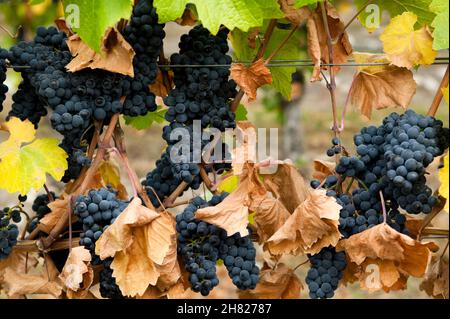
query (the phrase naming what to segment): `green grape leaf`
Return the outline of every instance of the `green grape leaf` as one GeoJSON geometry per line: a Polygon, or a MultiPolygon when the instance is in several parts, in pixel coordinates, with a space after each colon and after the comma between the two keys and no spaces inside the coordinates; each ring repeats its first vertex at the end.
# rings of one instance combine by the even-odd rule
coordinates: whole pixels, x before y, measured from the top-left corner
{"type": "Polygon", "coordinates": [[[112,1],[108,0],[63,0],[65,9],[66,19],[72,28],[81,38],[87,45],[97,52],[100,52],[102,38],[107,28],[113,26],[122,18],[129,19],[132,11],[132,0],[116,0],[112,1]],[[79,25],[72,25],[72,22],[78,21],[79,25]],[[79,19],[77,20],[77,14],[79,19]]]}
{"type": "Polygon", "coordinates": [[[127,125],[129,125],[134,128],[138,130],[141,130],[149,128],[155,123],[161,124],[165,122],[165,113],[166,113],[168,109],[162,107],[158,107],[157,111],[147,113],[146,115],[142,116],[133,117],[129,116],[124,116],[126,126],[127,125]]]}
{"type": "Polygon", "coordinates": [[[50,174],[56,180],[60,180],[68,166],[66,152],[58,146],[59,140],[52,138],[35,139],[35,135],[36,131],[32,123],[27,120],[23,122],[19,119],[14,117],[7,122],[2,124],[2,128],[9,132],[10,136],[7,140],[0,144],[0,177],[0,188],[12,193],[18,192],[21,194],[27,194],[31,189],[38,190],[43,187],[46,180],[46,174],[50,174]]]}
{"type": "Polygon", "coordinates": [[[297,8],[298,8],[315,4],[324,0],[295,0],[294,6],[297,8]]]}
{"type": "Polygon", "coordinates": [[[433,34],[432,33],[434,39],[433,44],[433,49],[437,50],[448,49],[449,47],[449,0],[433,0],[430,6],[430,10],[436,14],[436,18],[432,21],[431,25],[434,29],[433,34]]]}
{"type": "Polygon", "coordinates": [[[247,120],[247,116],[248,112],[247,110],[243,104],[239,104],[238,108],[237,108],[235,113],[236,115],[236,121],[243,121],[247,120]]]}
{"type": "Polygon", "coordinates": [[[182,16],[187,4],[191,4],[195,5],[198,17],[204,27],[208,29],[213,34],[217,34],[221,25],[223,25],[231,30],[237,28],[243,31],[248,31],[251,27],[262,26],[264,19],[280,18],[284,16],[280,9],[277,0],[174,0],[170,1],[164,0],[154,0],[154,6],[156,7],[160,23],[173,21],[182,16]]]}
{"type": "MultiPolygon", "coordinates": [[[[240,30],[234,30],[231,35],[231,40],[237,60],[251,60],[257,55],[257,49],[260,45],[261,37],[256,37],[256,46],[253,50],[248,44],[248,32],[243,32],[240,30]]],[[[305,36],[304,31],[300,30],[295,33],[276,55],[273,59],[276,60],[294,60],[304,58],[306,57],[306,48],[300,46],[301,41],[305,36]]],[[[296,67],[269,67],[273,80],[272,86],[286,98],[290,100],[291,94],[291,90],[292,74],[296,72],[296,67]]],[[[271,38],[267,46],[265,57],[266,58],[281,44],[290,32],[290,30],[275,28],[271,38]]],[[[264,30],[268,23],[267,20],[262,28],[264,30]]]]}
{"type": "Polygon", "coordinates": [[[31,5],[35,5],[43,3],[45,0],[29,0],[29,4],[31,5]]]}
{"type": "MultiPolygon", "coordinates": [[[[400,15],[404,12],[412,12],[417,15],[419,26],[430,25],[436,15],[430,11],[429,7],[432,0],[397,0],[393,1],[379,0],[374,0],[366,9],[362,11],[358,18],[362,25],[366,27],[371,32],[378,28],[380,26],[371,26],[370,23],[374,14],[378,15],[375,20],[382,22],[381,16],[384,10],[385,11],[389,12],[390,16],[393,17],[400,15]],[[376,11],[370,10],[374,4],[380,9],[376,11]]],[[[359,10],[367,3],[367,0],[355,0],[355,4],[359,10]]]]}

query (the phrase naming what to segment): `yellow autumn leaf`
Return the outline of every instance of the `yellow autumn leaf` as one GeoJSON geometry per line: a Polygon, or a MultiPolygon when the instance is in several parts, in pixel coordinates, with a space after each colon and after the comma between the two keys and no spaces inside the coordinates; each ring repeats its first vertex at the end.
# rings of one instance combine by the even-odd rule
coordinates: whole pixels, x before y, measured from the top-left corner
{"type": "Polygon", "coordinates": [[[233,175],[224,179],[218,186],[218,190],[221,192],[226,192],[230,193],[234,191],[237,187],[239,182],[239,176],[237,175],[233,175]]]}
{"type": "Polygon", "coordinates": [[[445,207],[445,211],[449,211],[449,153],[447,153],[444,158],[444,166],[443,168],[439,170],[439,179],[441,183],[439,190],[440,195],[446,198],[447,199],[445,207]]]}
{"type": "Polygon", "coordinates": [[[0,177],[0,188],[12,193],[19,192],[26,195],[31,189],[39,190],[43,186],[46,181],[46,174],[50,174],[55,180],[60,180],[68,166],[67,161],[67,155],[63,149],[58,146],[59,140],[52,138],[35,139],[35,130],[32,123],[27,120],[23,122],[16,118],[12,118],[11,120],[1,126],[2,130],[8,130],[10,134],[9,139],[0,144],[0,177]]]}
{"type": "Polygon", "coordinates": [[[448,85],[444,88],[442,88],[442,92],[444,99],[448,105],[449,103],[449,89],[448,85]]]}
{"type": "Polygon", "coordinates": [[[379,37],[383,44],[384,50],[392,64],[410,69],[417,65],[428,65],[433,63],[438,52],[432,49],[433,39],[427,27],[425,26],[417,30],[413,29],[417,21],[417,16],[411,12],[405,12],[401,15],[394,17],[384,31],[379,37]]]}

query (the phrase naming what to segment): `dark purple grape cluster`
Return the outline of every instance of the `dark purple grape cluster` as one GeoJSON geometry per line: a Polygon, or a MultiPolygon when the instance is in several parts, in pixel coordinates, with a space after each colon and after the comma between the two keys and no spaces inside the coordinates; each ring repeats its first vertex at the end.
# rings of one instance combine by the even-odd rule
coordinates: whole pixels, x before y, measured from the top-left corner
{"type": "Polygon", "coordinates": [[[255,263],[256,251],[249,236],[242,237],[238,233],[228,237],[226,233],[223,229],[200,220],[195,219],[195,212],[200,208],[218,205],[228,194],[226,193],[214,196],[208,203],[199,197],[194,198],[192,202],[187,206],[183,212],[176,217],[178,237],[178,254],[182,257],[185,268],[190,274],[189,279],[193,291],[200,292],[203,296],[207,296],[212,289],[218,285],[219,281],[216,274],[216,262],[220,259],[222,259],[235,286],[242,290],[249,289],[254,289],[258,281],[259,269],[255,263]]]}
{"type": "Polygon", "coordinates": [[[6,98],[6,94],[8,90],[8,88],[5,83],[6,81],[6,74],[7,70],[6,65],[6,58],[7,60],[9,54],[8,51],[4,50],[5,49],[0,48],[0,113],[3,109],[3,103],[6,98]]]}
{"type": "Polygon", "coordinates": [[[8,120],[12,117],[17,117],[23,121],[27,119],[37,127],[39,122],[41,118],[47,115],[47,110],[37,94],[35,93],[34,89],[29,80],[25,79],[19,84],[17,91],[13,94],[12,98],[13,102],[10,112],[8,113],[7,120],[8,120]]]}
{"type": "MultiPolygon", "coordinates": [[[[432,194],[431,190],[426,184],[425,169],[436,157],[442,155],[449,145],[449,130],[443,127],[443,122],[429,116],[419,115],[410,109],[401,115],[394,113],[385,118],[382,125],[378,127],[372,126],[362,128],[360,132],[353,137],[358,156],[342,156],[336,168],[336,175],[327,176],[324,181],[313,180],[310,185],[314,188],[324,187],[327,191],[326,195],[334,197],[341,206],[339,222],[339,229],[343,237],[347,238],[384,222],[400,233],[410,235],[406,225],[406,217],[399,209],[405,209],[409,214],[430,213],[437,200],[432,194]],[[356,182],[358,186],[350,193],[337,187],[339,182],[342,189],[344,180],[350,183],[356,182]],[[381,194],[383,194],[384,204],[386,211],[384,215],[381,194]]],[[[337,286],[338,277],[334,277],[333,285],[328,280],[325,289],[314,280],[323,281],[321,276],[328,277],[322,268],[321,272],[314,264],[307,277],[311,298],[327,298],[332,295],[337,286]]],[[[314,262],[318,264],[333,255],[328,248],[320,252],[314,262]],[[328,255],[326,259],[321,255],[324,251],[328,255]]],[[[333,145],[339,145],[338,141],[332,140],[333,145]]]]}
{"type": "Polygon", "coordinates": [[[0,260],[4,260],[9,256],[12,251],[13,247],[17,244],[17,239],[19,234],[19,230],[16,224],[17,223],[21,222],[21,215],[20,210],[15,207],[12,208],[8,207],[4,207],[0,212],[0,260]]]}
{"type": "Polygon", "coordinates": [[[127,206],[128,202],[122,201],[117,198],[117,192],[113,189],[109,187],[96,190],[94,189],[89,191],[88,195],[82,195],[77,198],[74,210],[75,215],[79,218],[83,225],[83,230],[80,236],[80,245],[82,245],[89,249],[93,257],[92,262],[94,265],[102,263],[100,259],[95,253],[95,242],[114,221],[127,206]]]}
{"type": "Polygon", "coordinates": [[[260,271],[255,261],[256,255],[256,250],[249,235],[243,237],[238,233],[223,240],[219,249],[220,253],[220,257],[223,261],[228,271],[229,276],[236,287],[241,290],[254,289],[259,280],[259,273],[260,271]]]}
{"type": "Polygon", "coordinates": [[[229,103],[236,93],[236,85],[234,81],[229,79],[231,58],[227,53],[229,49],[227,42],[228,31],[223,29],[214,37],[204,26],[196,26],[189,33],[182,36],[179,44],[180,52],[171,56],[171,64],[184,66],[191,65],[195,67],[187,67],[173,68],[174,74],[174,80],[176,87],[165,100],[165,104],[170,106],[165,118],[170,122],[175,122],[187,125],[191,124],[195,120],[200,120],[203,128],[210,126],[222,130],[235,127],[235,116],[229,107],[229,103]]]}
{"type": "MultiPolygon", "coordinates": [[[[30,233],[36,228],[40,220],[52,210],[47,206],[51,203],[49,196],[47,195],[49,194],[41,194],[37,196],[36,197],[32,204],[32,209],[35,213],[35,215],[32,219],[28,225],[27,231],[30,233]]],[[[51,196],[55,199],[57,199],[58,198],[54,192],[50,192],[51,196]]]]}
{"type": "Polygon", "coordinates": [[[80,244],[87,248],[91,252],[93,266],[102,264],[103,268],[100,275],[100,290],[102,297],[118,299],[123,297],[115,281],[110,266],[113,259],[109,258],[102,261],[95,253],[95,243],[103,233],[116,219],[128,205],[128,202],[117,199],[117,193],[112,187],[97,189],[90,190],[86,196],[82,195],[77,198],[74,210],[75,215],[79,218],[82,224],[82,231],[80,234],[80,244]]]}
{"type": "MultiPolygon", "coordinates": [[[[152,172],[148,173],[146,179],[142,182],[154,205],[158,206],[182,181],[186,182],[193,189],[198,189],[201,183],[199,166],[194,153],[204,150],[209,141],[202,140],[202,136],[196,137],[194,133],[194,120],[199,122],[202,130],[210,127],[223,131],[227,128],[232,128],[236,126],[234,113],[230,109],[229,105],[236,92],[236,85],[233,80],[229,80],[231,59],[227,54],[228,50],[227,37],[228,31],[222,30],[215,36],[211,35],[203,26],[197,26],[181,37],[179,53],[172,55],[171,60],[174,73],[174,81],[176,86],[165,99],[165,103],[169,108],[165,116],[169,124],[163,128],[163,138],[167,142],[168,147],[152,172]],[[182,140],[187,140],[190,144],[190,154],[179,154],[184,149],[174,149],[175,145],[182,140]],[[194,65],[191,67],[176,67],[176,65],[194,65]],[[176,161],[172,155],[178,155],[176,161]],[[170,166],[170,170],[166,167],[170,166]]],[[[212,163],[208,163],[205,168],[207,172],[223,172],[232,166],[223,160],[229,157],[229,151],[222,142],[223,154],[212,163]]]]}
{"type": "Polygon", "coordinates": [[[306,279],[306,282],[309,288],[309,294],[310,298],[315,299],[319,298],[322,299],[331,298],[334,296],[334,292],[338,287],[339,282],[343,275],[343,271],[346,266],[346,256],[344,252],[336,252],[334,247],[323,248],[317,255],[307,255],[311,263],[311,267],[308,271],[306,279]]]}
{"type": "Polygon", "coordinates": [[[113,277],[113,271],[111,268],[111,264],[114,258],[108,258],[103,261],[103,267],[100,273],[100,279],[99,277],[100,285],[100,293],[103,298],[116,299],[124,299],[124,297],[118,285],[117,285],[115,277],[113,277]]]}
{"type": "Polygon", "coordinates": [[[53,27],[38,27],[34,40],[27,42],[23,41],[12,47],[9,52],[1,50],[0,65],[0,97],[3,96],[3,72],[5,60],[9,60],[17,72],[21,73],[23,81],[17,92],[13,97],[14,103],[8,117],[14,116],[23,120],[28,119],[37,127],[41,117],[47,114],[46,106],[52,110],[51,119],[52,127],[64,136],[60,146],[69,154],[69,167],[62,180],[67,182],[78,177],[83,166],[87,165],[88,161],[80,161],[78,154],[87,151],[88,142],[92,137],[94,120],[108,124],[113,114],[119,113],[131,116],[143,115],[156,110],[155,96],[149,91],[149,85],[155,81],[157,73],[157,62],[162,46],[162,41],[165,36],[164,25],[158,23],[158,18],[152,0],[139,0],[134,7],[129,25],[123,30],[124,36],[136,52],[133,62],[134,70],[134,78],[98,69],[87,69],[72,73],[66,71],[65,66],[73,59],[66,43],[67,36],[53,27]],[[124,103],[120,102],[122,97],[126,97],[124,103]]]}
{"type": "Polygon", "coordinates": [[[335,155],[339,154],[342,152],[342,148],[341,143],[339,138],[335,137],[332,140],[332,145],[327,151],[327,156],[331,157],[335,155]]]}

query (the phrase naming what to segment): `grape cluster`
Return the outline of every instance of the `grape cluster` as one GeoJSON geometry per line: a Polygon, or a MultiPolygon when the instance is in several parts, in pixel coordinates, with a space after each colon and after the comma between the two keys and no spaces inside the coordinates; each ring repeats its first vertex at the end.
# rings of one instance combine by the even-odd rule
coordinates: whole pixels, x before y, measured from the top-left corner
{"type": "Polygon", "coordinates": [[[337,288],[340,280],[343,276],[343,271],[346,266],[346,257],[344,252],[336,252],[335,247],[330,247],[324,248],[316,255],[307,255],[312,265],[307,274],[306,281],[309,288],[309,294],[310,298],[315,299],[319,298],[321,299],[334,297],[334,292],[337,288]]]}
{"type": "Polygon", "coordinates": [[[19,233],[19,229],[15,223],[19,223],[21,221],[21,217],[20,210],[14,207],[14,208],[5,207],[4,209],[0,210],[0,260],[6,259],[12,251],[13,248],[16,244],[19,233]]]}
{"type": "Polygon", "coordinates": [[[113,271],[111,268],[111,264],[114,258],[108,258],[103,261],[103,267],[100,273],[100,293],[103,298],[116,299],[125,299],[121,292],[116,282],[116,280],[113,276],[113,271]]]}
{"type": "MultiPolygon", "coordinates": [[[[385,221],[390,226],[398,232],[409,235],[409,231],[406,227],[406,216],[399,211],[401,207],[409,213],[430,213],[437,200],[432,194],[431,190],[426,184],[425,169],[433,160],[437,156],[441,155],[449,145],[449,134],[448,129],[443,128],[443,123],[429,116],[422,116],[410,110],[401,115],[394,113],[385,118],[382,125],[378,127],[372,126],[362,128],[360,132],[354,136],[357,156],[342,156],[336,168],[337,175],[328,175],[324,181],[313,180],[310,185],[314,188],[324,187],[328,196],[334,197],[341,206],[339,222],[339,230],[344,238],[360,233],[385,221]],[[341,189],[345,180],[351,184],[356,180],[358,185],[351,193],[343,192],[337,187],[339,181],[341,189]],[[384,203],[386,210],[384,217],[381,192],[384,196],[384,203]]],[[[310,258],[313,265],[308,275],[307,280],[312,298],[327,298],[332,296],[341,275],[334,276],[328,276],[324,270],[318,267],[324,263],[330,265],[326,260],[335,258],[336,253],[327,248],[310,258]],[[332,283],[328,281],[324,290],[322,276],[334,278],[332,283]]],[[[340,144],[338,140],[332,139],[333,148],[340,144]]],[[[336,153],[329,149],[326,154],[332,157],[336,153]]],[[[339,257],[343,260],[345,268],[345,255],[339,257]]]]}
{"type": "MultiPolygon", "coordinates": [[[[443,128],[443,122],[432,117],[420,115],[409,109],[402,115],[393,113],[386,117],[380,127],[371,126],[363,128],[359,134],[355,135],[354,140],[358,157],[342,157],[336,169],[337,173],[358,179],[359,183],[372,193],[382,191],[388,201],[393,202],[394,209],[397,204],[408,212],[414,214],[431,212],[432,208],[437,203],[437,198],[433,196],[431,190],[426,184],[426,168],[436,156],[442,155],[449,144],[449,134],[448,129],[443,128]]],[[[363,210],[367,210],[369,205],[364,198],[361,203],[363,210]]],[[[370,194],[372,198],[378,195],[370,194]]]]}
{"type": "Polygon", "coordinates": [[[334,137],[332,140],[332,145],[326,152],[329,157],[331,157],[335,155],[339,154],[342,152],[342,148],[341,143],[339,139],[340,138],[334,137]]]}
{"type": "MultiPolygon", "coordinates": [[[[181,173],[176,175],[176,170],[172,168],[174,165],[170,158],[170,154],[167,150],[162,153],[161,158],[156,161],[156,166],[154,170],[148,173],[145,179],[142,183],[152,203],[155,207],[159,207],[160,203],[158,199],[163,199],[167,197],[176,189],[183,179],[181,173]]],[[[193,189],[199,189],[201,182],[200,176],[196,174],[190,182],[190,187],[193,189]]]]}
{"type": "Polygon", "coordinates": [[[449,133],[448,129],[443,129],[443,122],[432,117],[426,117],[418,114],[410,110],[401,115],[393,113],[383,121],[383,126],[385,133],[384,158],[386,162],[386,173],[382,179],[385,193],[391,198],[395,198],[399,205],[408,212],[413,214],[424,213],[430,213],[437,201],[437,197],[431,196],[432,191],[426,184],[425,169],[436,157],[442,155],[445,150],[449,145],[449,133]]]}
{"type": "Polygon", "coordinates": [[[6,74],[7,70],[6,65],[6,58],[9,56],[8,51],[4,50],[5,49],[0,48],[0,113],[3,109],[3,103],[6,97],[6,94],[8,90],[8,87],[4,84],[6,80],[6,74]]]}
{"type": "Polygon", "coordinates": [[[238,233],[223,240],[219,249],[220,253],[220,257],[223,261],[228,271],[229,276],[236,287],[241,290],[254,289],[259,279],[259,269],[256,265],[256,251],[249,235],[243,237],[238,233]]]}
{"type": "MultiPolygon", "coordinates": [[[[51,126],[64,137],[60,145],[68,154],[69,167],[61,181],[67,182],[78,177],[83,166],[89,165],[89,161],[81,160],[80,153],[86,153],[89,141],[93,135],[93,120],[108,124],[113,114],[120,113],[131,116],[145,115],[147,112],[156,110],[155,96],[149,91],[149,85],[155,81],[157,72],[157,60],[162,47],[162,41],[165,36],[164,25],[158,23],[158,17],[151,0],[139,0],[134,7],[129,25],[123,29],[123,34],[136,53],[133,61],[134,71],[134,78],[98,69],[87,69],[72,73],[66,71],[65,66],[73,59],[66,43],[67,36],[53,27],[38,27],[34,40],[27,42],[23,41],[12,47],[9,52],[1,52],[0,74],[3,74],[5,59],[9,60],[17,72],[21,73],[23,81],[13,98],[14,102],[9,117],[14,116],[23,120],[28,119],[37,127],[41,117],[47,114],[46,106],[51,109],[51,126]],[[121,97],[126,97],[122,106],[121,97]]],[[[0,94],[4,87],[0,86],[0,94]]]]}
{"type": "Polygon", "coordinates": [[[133,63],[135,75],[134,79],[128,78],[126,85],[130,92],[127,95],[124,104],[123,114],[133,116],[145,115],[147,112],[156,110],[155,96],[150,92],[149,87],[155,80],[157,75],[157,66],[156,62],[160,53],[165,35],[163,24],[158,24],[158,16],[151,0],[139,0],[134,7],[130,22],[123,31],[124,37],[132,46],[136,54],[133,63]]]}
{"type": "Polygon", "coordinates": [[[47,111],[45,107],[39,99],[32,86],[29,81],[25,79],[20,83],[18,88],[16,92],[12,95],[13,103],[10,112],[8,113],[7,120],[8,120],[12,117],[17,117],[23,121],[27,119],[37,128],[39,122],[41,118],[47,115],[47,111]]]}
{"type": "MultiPolygon", "coordinates": [[[[173,68],[175,87],[164,101],[169,108],[165,116],[169,124],[163,128],[163,138],[169,145],[156,164],[156,168],[147,174],[146,179],[142,182],[153,204],[158,208],[159,202],[171,194],[182,181],[186,182],[191,189],[198,189],[201,183],[200,170],[194,158],[194,151],[204,150],[209,141],[194,136],[194,121],[199,121],[202,130],[211,127],[223,131],[227,128],[232,128],[236,126],[234,113],[230,109],[229,104],[236,92],[236,85],[233,80],[229,80],[229,66],[222,66],[216,67],[216,65],[230,65],[231,57],[226,54],[228,50],[227,37],[228,31],[222,30],[215,36],[211,35],[208,30],[201,26],[197,26],[188,33],[182,36],[179,44],[180,52],[171,56],[171,65],[194,65],[194,67],[173,68]],[[175,144],[189,137],[190,149],[190,154],[180,154],[183,149],[175,149],[175,144]],[[177,129],[183,129],[185,135],[174,138],[177,129]],[[179,154],[177,161],[173,160],[172,154],[179,154]]],[[[223,151],[220,159],[216,159],[216,163],[208,164],[205,168],[207,172],[216,171],[222,172],[230,168],[230,164],[223,161],[228,150],[222,142],[223,151]]]]}
{"type": "Polygon", "coordinates": [[[90,252],[92,257],[92,264],[97,265],[102,264],[103,268],[100,275],[100,289],[102,297],[115,299],[123,297],[112,275],[112,271],[110,266],[113,259],[109,258],[102,261],[95,253],[95,244],[98,239],[103,233],[116,219],[127,206],[128,202],[122,201],[117,198],[117,192],[110,187],[97,190],[90,190],[86,196],[82,195],[77,198],[74,210],[75,215],[79,218],[82,224],[82,231],[80,234],[80,244],[87,248],[90,252]]]}
{"type": "Polygon", "coordinates": [[[82,195],[77,198],[74,209],[75,215],[79,218],[83,225],[83,231],[80,235],[80,245],[82,245],[89,249],[93,257],[92,264],[96,265],[101,263],[100,258],[95,253],[95,242],[102,234],[115,220],[126,207],[128,203],[118,199],[116,193],[111,187],[98,189],[90,190],[86,196],[82,195]]]}
{"type": "Polygon", "coordinates": [[[176,220],[176,227],[178,234],[178,254],[182,257],[186,270],[190,273],[189,280],[193,291],[200,292],[203,296],[207,296],[212,289],[218,285],[219,281],[216,274],[216,262],[220,259],[222,259],[235,286],[242,290],[249,289],[254,289],[258,281],[259,269],[255,263],[256,251],[249,236],[241,237],[238,233],[228,237],[223,229],[200,220],[195,219],[195,213],[197,209],[209,206],[214,206],[220,203],[228,194],[223,192],[221,195],[215,195],[208,203],[199,197],[194,198],[181,214],[177,215],[176,220]]]}
{"type": "MultiPolygon", "coordinates": [[[[51,209],[47,206],[50,202],[50,197],[46,194],[40,194],[34,200],[32,205],[32,209],[35,213],[35,215],[32,219],[28,225],[27,231],[30,233],[36,228],[39,222],[46,214],[50,213],[51,209]]],[[[54,192],[50,192],[50,193],[54,199],[58,198],[55,194],[54,192]]]]}
{"type": "Polygon", "coordinates": [[[216,263],[219,257],[219,248],[221,241],[226,235],[223,230],[213,225],[195,219],[195,213],[197,209],[208,206],[208,203],[198,196],[185,209],[182,213],[176,216],[176,229],[178,233],[178,254],[181,255],[186,269],[189,273],[189,279],[193,291],[200,292],[203,296],[207,296],[212,289],[219,284],[216,272],[216,263]]]}
{"type": "Polygon", "coordinates": [[[201,120],[202,127],[210,126],[222,130],[235,127],[235,116],[229,107],[230,99],[236,95],[236,85],[234,81],[229,79],[230,71],[228,66],[215,66],[219,65],[231,65],[231,57],[227,54],[228,50],[227,37],[228,31],[223,29],[214,37],[204,26],[196,26],[187,34],[182,36],[179,44],[180,52],[171,56],[171,65],[195,65],[195,67],[174,68],[174,80],[176,87],[164,101],[169,108],[165,118],[170,122],[175,122],[187,125],[191,124],[195,120],[201,120]]]}

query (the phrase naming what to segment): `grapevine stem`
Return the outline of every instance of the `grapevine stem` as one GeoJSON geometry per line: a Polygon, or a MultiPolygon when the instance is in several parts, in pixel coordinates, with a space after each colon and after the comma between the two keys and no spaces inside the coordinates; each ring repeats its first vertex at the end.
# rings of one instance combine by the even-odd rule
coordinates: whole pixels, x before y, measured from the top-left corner
{"type": "Polygon", "coordinates": [[[352,185],[355,179],[355,177],[352,177],[345,191],[346,194],[349,192],[352,185]]]}
{"type": "MultiPolygon", "coordinates": [[[[335,90],[336,86],[335,75],[335,70],[333,67],[329,67],[330,81],[329,85],[327,87],[330,93],[331,99],[333,118],[333,130],[336,136],[338,136],[338,121],[337,112],[336,99],[335,90]]],[[[320,2],[323,23],[327,36],[327,43],[329,59],[329,64],[333,64],[334,62],[333,43],[332,39],[328,24],[327,13],[325,7],[324,2],[320,2]]]]}
{"type": "MultiPolygon", "coordinates": [[[[102,127],[103,126],[102,121],[95,121],[94,125],[95,129],[94,134],[89,146],[88,151],[87,158],[91,160],[93,158],[95,150],[97,147],[100,134],[100,131],[102,127]]],[[[81,171],[80,175],[70,187],[68,190],[69,193],[73,190],[77,189],[82,182],[85,178],[87,171],[89,167],[85,166],[84,166],[81,171]]]]}
{"type": "Polygon", "coordinates": [[[0,23],[0,29],[2,30],[10,36],[11,38],[16,39],[17,37],[18,31],[22,28],[20,25],[17,31],[16,35],[12,34],[12,32],[2,25],[0,23]]]}
{"type": "MultiPolygon", "coordinates": [[[[253,61],[254,62],[258,60],[263,57],[266,51],[268,43],[276,26],[277,22],[277,19],[272,19],[270,22],[264,35],[264,39],[259,48],[256,56],[253,61]]],[[[244,95],[245,95],[244,90],[240,89],[234,99],[232,103],[230,108],[232,112],[236,111],[244,95]]]]}
{"type": "Polygon", "coordinates": [[[217,191],[213,183],[209,178],[208,174],[205,169],[201,164],[200,166],[200,175],[203,181],[206,186],[213,194],[217,194],[217,191]]]}
{"type": "Polygon", "coordinates": [[[446,71],[443,77],[439,87],[434,98],[432,103],[428,111],[427,115],[431,116],[435,116],[437,112],[443,97],[443,94],[442,89],[448,86],[449,82],[449,67],[447,67],[446,71]]]}
{"type": "Polygon", "coordinates": [[[449,234],[449,230],[447,229],[443,229],[430,227],[428,228],[423,229],[421,234],[425,236],[433,235],[442,236],[448,236],[449,234]]]}
{"type": "MultiPolygon", "coordinates": [[[[87,171],[86,176],[81,185],[74,194],[75,195],[83,194],[87,190],[99,167],[105,155],[108,146],[110,146],[111,140],[117,123],[119,119],[119,114],[114,114],[111,119],[110,123],[106,131],[102,141],[93,162],[87,171]]],[[[68,214],[63,214],[63,215],[52,229],[48,235],[48,236],[42,239],[42,244],[44,249],[48,248],[57,240],[59,236],[64,230],[66,228],[69,221],[69,216],[72,212],[70,211],[71,205],[69,201],[68,210],[69,210],[68,214]]]]}
{"type": "Polygon", "coordinates": [[[379,193],[381,200],[382,209],[383,213],[383,223],[386,224],[387,220],[387,213],[385,203],[383,192],[380,189],[379,193]]]}
{"type": "Polygon", "coordinates": [[[184,201],[179,201],[174,203],[171,205],[165,208],[172,208],[184,205],[188,205],[191,201],[192,200],[182,200],[184,201]]]}
{"type": "Polygon", "coordinates": [[[143,188],[135,171],[131,166],[130,162],[128,158],[125,145],[124,134],[119,122],[118,122],[114,131],[114,138],[117,148],[119,155],[123,163],[131,181],[133,185],[133,190],[135,194],[140,196],[146,206],[151,209],[155,210],[155,208],[152,204],[147,194],[143,188]]]}
{"type": "Polygon", "coordinates": [[[417,237],[419,241],[422,239],[422,233],[425,229],[431,222],[443,209],[447,200],[444,197],[440,196],[438,198],[438,203],[433,208],[431,213],[430,213],[423,219],[422,224],[418,232],[418,233],[417,237]]]}
{"type": "Polygon", "coordinates": [[[153,187],[149,187],[150,189],[153,193],[158,201],[160,205],[160,207],[156,210],[159,211],[165,211],[166,209],[166,208],[160,199],[153,187]]]}
{"type": "Polygon", "coordinates": [[[295,267],[294,266],[293,271],[295,271],[300,267],[308,263],[309,261],[309,259],[308,259],[303,262],[299,264],[295,267]]]}
{"type": "Polygon", "coordinates": [[[449,247],[449,240],[447,240],[447,243],[442,252],[440,258],[441,259],[443,258],[445,254],[449,247]]]}
{"type": "MultiPolygon", "coordinates": [[[[43,251],[43,247],[39,244],[39,240],[21,240],[16,243],[15,249],[26,252],[38,252],[43,251]]],[[[46,249],[46,251],[52,251],[63,250],[68,249],[71,244],[73,248],[79,246],[79,242],[80,238],[78,237],[73,237],[69,243],[69,239],[65,239],[59,240],[54,242],[51,248],[46,249]]]]}
{"type": "Polygon", "coordinates": [[[49,201],[52,202],[55,200],[54,197],[49,190],[46,184],[45,185],[45,182],[43,186],[45,190],[49,201]]]}
{"type": "Polygon", "coordinates": [[[167,206],[165,207],[172,205],[175,201],[184,191],[189,185],[189,184],[184,181],[183,180],[180,184],[174,191],[171,195],[164,200],[164,206],[167,206]]]}
{"type": "Polygon", "coordinates": [[[266,60],[264,64],[267,66],[280,51],[284,46],[290,39],[295,33],[298,29],[299,27],[298,25],[293,28],[292,29],[286,37],[278,46],[270,55],[266,60]]]}
{"type": "Polygon", "coordinates": [[[128,163],[126,163],[121,153],[117,148],[113,147],[112,150],[117,156],[120,162],[124,167],[127,173],[128,177],[131,182],[131,184],[133,191],[133,197],[137,197],[138,195],[138,190],[137,190],[133,175],[132,170],[128,163]]]}

